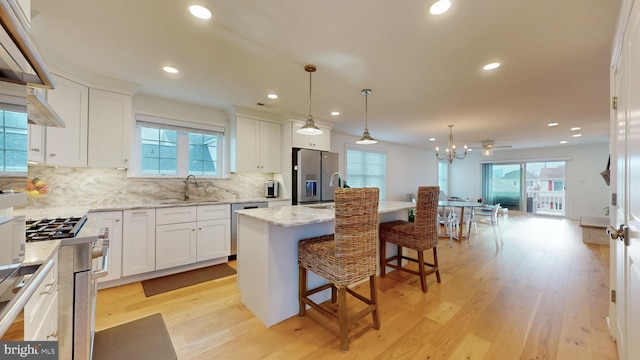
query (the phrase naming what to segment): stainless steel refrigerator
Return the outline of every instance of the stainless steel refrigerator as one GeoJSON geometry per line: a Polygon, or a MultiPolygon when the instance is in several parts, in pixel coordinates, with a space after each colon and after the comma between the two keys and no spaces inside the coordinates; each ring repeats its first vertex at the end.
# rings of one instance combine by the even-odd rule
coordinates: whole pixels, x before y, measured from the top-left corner
{"type": "Polygon", "coordinates": [[[292,173],[294,188],[292,196],[292,205],[298,204],[324,202],[330,202],[334,200],[334,192],[338,185],[338,177],[335,178],[333,186],[329,185],[332,174],[338,171],[339,166],[337,153],[314,150],[294,148],[292,153],[293,169],[292,173]]]}

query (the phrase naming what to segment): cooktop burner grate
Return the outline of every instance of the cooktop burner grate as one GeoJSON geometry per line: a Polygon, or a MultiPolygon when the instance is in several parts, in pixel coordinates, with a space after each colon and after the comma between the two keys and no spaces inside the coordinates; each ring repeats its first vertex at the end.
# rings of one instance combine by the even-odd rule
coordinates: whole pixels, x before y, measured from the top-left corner
{"type": "Polygon", "coordinates": [[[82,217],[77,217],[59,218],[51,219],[47,218],[38,220],[26,220],[26,240],[27,242],[69,238],[75,237],[86,221],[86,215],[82,217]]]}

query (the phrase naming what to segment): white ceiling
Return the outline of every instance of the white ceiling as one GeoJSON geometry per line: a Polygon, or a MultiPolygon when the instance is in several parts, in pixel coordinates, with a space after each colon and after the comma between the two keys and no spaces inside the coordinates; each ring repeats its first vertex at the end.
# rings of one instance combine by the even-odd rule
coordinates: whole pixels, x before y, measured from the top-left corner
{"type": "Polygon", "coordinates": [[[161,0],[32,0],[32,31],[40,51],[50,65],[70,63],[100,75],[141,84],[138,92],[224,109],[232,104],[272,112],[297,114],[303,117],[309,112],[309,76],[303,65],[315,64],[318,70],[312,76],[312,113],[317,121],[332,121],[336,131],[360,137],[365,123],[365,99],[360,90],[368,87],[374,91],[368,96],[368,118],[371,135],[379,140],[429,149],[446,146],[449,124],[455,124],[453,131],[456,145],[478,146],[482,140],[495,140],[495,144],[526,148],[558,145],[562,139],[571,144],[608,141],[609,128],[609,73],[612,42],[620,0],[453,0],[450,11],[440,16],[429,15],[428,8],[434,0],[320,0],[194,0],[211,8],[214,17],[207,21],[195,19],[186,10],[192,1],[161,0]],[[481,71],[483,65],[496,60],[504,65],[490,73],[481,71]],[[160,67],[171,64],[182,71],[176,75],[165,74],[160,67]],[[573,138],[570,127],[581,126],[582,138],[573,138]],[[276,101],[265,98],[270,91],[281,96],[276,101]],[[561,123],[556,129],[545,126],[549,122],[561,123]],[[329,115],[334,109],[342,113],[337,118],[329,115]],[[434,144],[427,141],[430,137],[438,138],[434,144]]]}

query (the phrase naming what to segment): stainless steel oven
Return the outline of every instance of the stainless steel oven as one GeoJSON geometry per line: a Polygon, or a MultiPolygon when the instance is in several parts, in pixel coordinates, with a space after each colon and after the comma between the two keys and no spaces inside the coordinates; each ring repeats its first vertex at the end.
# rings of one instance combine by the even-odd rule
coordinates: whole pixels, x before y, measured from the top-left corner
{"type": "Polygon", "coordinates": [[[64,239],[59,250],[59,355],[60,359],[87,360],[92,359],[93,343],[95,328],[95,309],[97,293],[97,279],[106,276],[108,272],[109,228],[99,228],[100,224],[99,220],[93,221],[89,219],[76,238],[64,239]],[[95,269],[93,260],[101,256],[100,266],[95,269]]]}
{"type": "Polygon", "coordinates": [[[97,279],[108,275],[109,237],[109,228],[102,228],[102,222],[98,219],[92,219],[85,216],[79,217],[33,220],[26,220],[26,242],[45,241],[58,238],[61,242],[58,252],[58,353],[60,359],[87,360],[92,359],[93,343],[95,327],[95,308],[97,292],[97,279]]]}

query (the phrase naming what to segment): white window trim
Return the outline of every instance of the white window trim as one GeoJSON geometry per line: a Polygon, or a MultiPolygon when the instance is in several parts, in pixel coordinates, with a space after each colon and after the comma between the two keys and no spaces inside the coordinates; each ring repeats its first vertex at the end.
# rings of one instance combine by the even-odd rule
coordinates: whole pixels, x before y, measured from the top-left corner
{"type": "Polygon", "coordinates": [[[219,179],[223,179],[228,176],[226,163],[228,156],[226,153],[228,150],[225,127],[221,126],[168,118],[158,116],[142,114],[135,114],[134,129],[134,136],[132,136],[131,155],[131,165],[127,170],[127,178],[164,178],[169,179],[186,177],[189,173],[188,168],[188,161],[178,161],[176,174],[142,174],[140,171],[140,162],[141,158],[139,138],[141,137],[139,123],[145,124],[146,123],[153,127],[179,131],[177,145],[177,159],[188,159],[188,136],[184,131],[193,130],[193,132],[203,131],[220,133],[223,140],[219,148],[222,153],[221,159],[219,165],[219,174],[216,176],[210,176],[198,175],[198,178],[219,179]]]}

